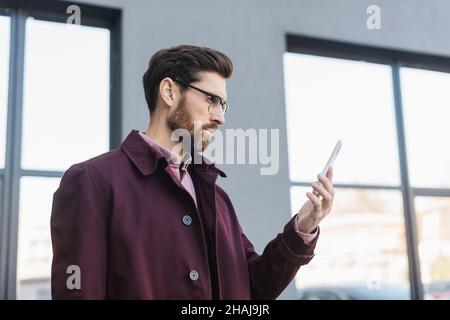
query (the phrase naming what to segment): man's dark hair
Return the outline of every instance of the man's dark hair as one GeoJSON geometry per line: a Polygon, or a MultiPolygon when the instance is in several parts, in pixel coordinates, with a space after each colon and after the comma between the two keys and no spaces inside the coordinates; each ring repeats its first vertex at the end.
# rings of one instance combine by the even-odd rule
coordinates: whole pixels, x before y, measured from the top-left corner
{"type": "Polygon", "coordinates": [[[231,76],[233,68],[230,58],[224,54],[218,51],[209,48],[189,45],[181,45],[179,46],[160,50],[153,55],[149,61],[148,68],[143,76],[143,83],[146,100],[151,114],[155,110],[159,87],[160,83],[164,78],[169,77],[174,80],[178,80],[188,84],[200,80],[198,77],[198,72],[203,71],[210,71],[215,72],[227,79],[231,76]]]}

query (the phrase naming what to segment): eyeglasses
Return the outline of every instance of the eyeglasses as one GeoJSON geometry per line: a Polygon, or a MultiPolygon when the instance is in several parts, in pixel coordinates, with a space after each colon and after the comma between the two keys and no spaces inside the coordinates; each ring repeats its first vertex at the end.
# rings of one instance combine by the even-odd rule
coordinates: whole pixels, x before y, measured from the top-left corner
{"type": "Polygon", "coordinates": [[[208,110],[211,113],[219,113],[223,114],[227,111],[229,107],[228,103],[223,101],[222,98],[216,95],[199,88],[195,86],[191,85],[179,80],[173,80],[186,87],[188,87],[198,91],[209,97],[210,103],[208,110]],[[211,107],[213,108],[214,112],[211,111],[211,107]]]}

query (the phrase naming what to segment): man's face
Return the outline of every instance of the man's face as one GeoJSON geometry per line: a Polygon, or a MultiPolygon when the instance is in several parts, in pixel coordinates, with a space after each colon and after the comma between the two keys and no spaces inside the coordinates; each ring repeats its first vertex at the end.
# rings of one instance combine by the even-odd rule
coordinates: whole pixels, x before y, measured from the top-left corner
{"type": "MultiPolygon", "coordinates": [[[[188,87],[184,92],[177,106],[169,115],[167,121],[169,128],[173,131],[177,129],[184,129],[188,131],[191,137],[191,145],[197,149],[205,150],[209,144],[216,129],[225,122],[224,115],[219,112],[214,112],[213,107],[210,108],[211,112],[207,110],[211,104],[211,98],[204,93],[188,87]],[[196,146],[194,139],[196,136],[198,140],[196,146]]],[[[198,88],[221,97],[223,101],[227,101],[226,86],[226,80],[221,76],[214,72],[199,72],[200,81],[189,83],[198,88]]]]}

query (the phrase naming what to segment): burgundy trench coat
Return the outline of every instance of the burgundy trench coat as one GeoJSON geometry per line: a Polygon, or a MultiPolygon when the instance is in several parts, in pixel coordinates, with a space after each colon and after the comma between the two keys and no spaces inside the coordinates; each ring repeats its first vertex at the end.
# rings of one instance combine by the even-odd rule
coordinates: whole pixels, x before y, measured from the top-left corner
{"type": "Polygon", "coordinates": [[[212,287],[216,286],[219,299],[275,299],[290,283],[301,265],[307,264],[312,258],[317,238],[307,245],[295,232],[293,217],[286,225],[283,231],[267,244],[262,255],[257,254],[252,244],[242,231],[231,201],[225,191],[216,184],[217,176],[227,176],[212,164],[190,164],[189,168],[196,191],[198,209],[189,193],[172,179],[165,169],[167,161],[141,138],[137,131],[133,129],[119,148],[70,167],[65,173],[57,190],[54,194],[51,218],[51,231],[53,250],[52,273],[52,295],[54,299],[212,299],[212,287]],[[78,286],[73,286],[74,265],[78,268],[78,286]],[[208,260],[208,244],[213,258],[208,260]]]}

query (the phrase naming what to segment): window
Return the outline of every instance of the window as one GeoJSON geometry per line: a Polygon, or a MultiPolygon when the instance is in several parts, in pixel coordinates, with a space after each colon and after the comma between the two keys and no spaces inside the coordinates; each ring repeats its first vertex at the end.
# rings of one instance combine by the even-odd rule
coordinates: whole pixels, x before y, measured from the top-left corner
{"type": "MultiPolygon", "coordinates": [[[[109,29],[67,25],[62,23],[42,21],[28,18],[26,24],[25,64],[22,142],[22,168],[32,170],[65,171],[71,164],[88,159],[109,149],[109,29]]],[[[52,257],[49,224],[52,199],[52,194],[58,188],[59,179],[49,178],[22,177],[20,187],[18,261],[18,298],[34,298],[30,296],[22,296],[22,292],[32,293],[31,287],[41,288],[47,282],[48,289],[52,257]]]]}
{"type": "MultiPolygon", "coordinates": [[[[18,283],[17,294],[18,299],[43,299],[42,295],[39,294],[39,290],[46,289],[50,294],[50,275],[52,255],[52,251],[50,233],[50,217],[53,193],[58,187],[60,178],[32,177],[22,177],[20,183],[19,222],[18,247],[17,280],[18,283]]],[[[48,300],[51,296],[46,297],[48,300]]]]}
{"type": "Polygon", "coordinates": [[[317,173],[321,172],[338,138],[343,139],[343,152],[339,155],[335,181],[341,183],[398,185],[400,181],[395,126],[391,73],[390,68],[385,65],[290,53],[286,53],[284,58],[286,91],[287,120],[289,151],[290,177],[292,181],[312,181],[317,173]],[[346,150],[358,150],[358,152],[346,152],[346,150]]]}
{"type": "Polygon", "coordinates": [[[416,213],[418,217],[419,251],[421,262],[421,272],[422,278],[425,284],[425,298],[430,299],[450,299],[450,198],[436,197],[417,197],[415,200],[416,213]]]}
{"type": "MultiPolygon", "coordinates": [[[[341,287],[351,288],[355,290],[361,287],[366,287],[367,297],[374,296],[380,296],[380,292],[387,287],[396,287],[401,288],[408,284],[408,265],[404,224],[401,194],[397,191],[346,189],[336,189],[337,194],[333,211],[321,224],[322,237],[318,242],[314,259],[297,274],[296,281],[298,288],[316,288],[323,285],[334,286],[336,290],[341,287]]],[[[291,207],[297,210],[306,200],[305,194],[308,188],[293,186],[291,190],[291,207]]],[[[398,300],[402,297],[395,297],[391,297],[398,300]]],[[[407,290],[405,295],[410,296],[407,290]]]]}
{"type": "Polygon", "coordinates": [[[346,44],[303,37],[288,36],[288,52],[284,54],[284,68],[291,205],[293,215],[307,199],[306,194],[317,173],[321,172],[337,140],[343,139],[342,150],[334,165],[335,171],[334,179],[336,198],[332,214],[321,223],[322,236],[317,246],[316,257],[295,277],[301,298],[307,293],[322,292],[322,288],[343,294],[344,299],[358,298],[369,299],[450,299],[450,225],[450,151],[444,147],[450,134],[447,123],[450,118],[450,59],[346,44]]]}
{"type": "Polygon", "coordinates": [[[450,95],[448,89],[450,85],[450,73],[410,68],[401,68],[402,89],[405,114],[405,123],[409,168],[411,183],[417,195],[414,200],[417,220],[420,262],[421,260],[421,276],[424,283],[425,299],[450,299],[450,197],[440,197],[440,195],[450,188],[450,149],[446,147],[450,133],[448,125],[450,118],[450,95]]]}
{"type": "Polygon", "coordinates": [[[405,116],[405,121],[409,170],[411,184],[416,187],[450,188],[450,148],[443,146],[449,146],[448,137],[450,137],[450,129],[449,125],[450,117],[450,73],[440,72],[410,68],[400,68],[401,74],[402,93],[405,116]]]}
{"type": "Polygon", "coordinates": [[[25,0],[22,7],[6,8],[12,17],[0,17],[0,140],[0,147],[6,151],[0,153],[0,183],[4,171],[6,184],[0,186],[0,199],[4,199],[6,211],[2,213],[11,223],[8,227],[8,244],[2,244],[0,249],[5,251],[6,263],[0,263],[2,281],[0,287],[0,299],[51,299],[50,280],[52,253],[50,230],[50,218],[53,195],[65,170],[71,165],[88,159],[107,151],[120,143],[119,91],[118,78],[120,68],[118,34],[120,15],[118,10],[81,5],[81,25],[66,24],[68,3],[48,0],[44,4],[25,0]],[[7,97],[7,79],[12,79],[13,97],[7,97]],[[11,128],[11,134],[5,137],[6,127],[11,128]],[[9,48],[14,48],[14,55],[8,56],[9,48]],[[3,66],[15,66],[10,71],[3,66]],[[7,122],[5,114],[11,114],[7,122]],[[4,157],[5,153],[12,157],[4,157]]]}
{"type": "Polygon", "coordinates": [[[39,170],[64,171],[72,164],[92,157],[109,149],[109,43],[110,33],[108,29],[71,25],[61,23],[42,21],[28,18],[26,24],[25,65],[23,114],[22,169],[39,170]]]}

